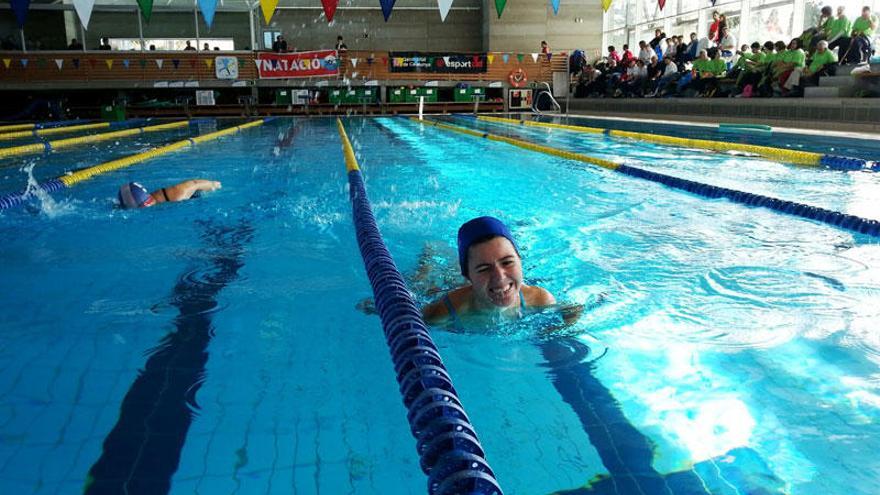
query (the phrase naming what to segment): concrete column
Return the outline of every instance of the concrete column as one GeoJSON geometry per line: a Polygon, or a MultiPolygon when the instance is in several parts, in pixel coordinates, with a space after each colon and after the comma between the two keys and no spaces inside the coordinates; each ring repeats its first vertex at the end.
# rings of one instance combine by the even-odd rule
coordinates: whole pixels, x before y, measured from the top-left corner
{"type": "MultiPolygon", "coordinates": [[[[805,0],[794,0],[793,9],[792,38],[797,37],[803,32],[805,25],[804,12],[805,14],[805,0]]],[[[815,22],[815,19],[806,20],[807,25],[815,22]]],[[[859,11],[856,16],[860,15],[860,8],[859,11]]],[[[787,44],[791,40],[785,40],[787,44]]]]}
{"type": "Polygon", "coordinates": [[[758,41],[751,39],[751,35],[749,27],[751,16],[751,0],[742,0],[742,7],[739,28],[739,32],[734,34],[737,36],[738,44],[741,45],[745,43],[750,45],[752,41],[758,41]]]}

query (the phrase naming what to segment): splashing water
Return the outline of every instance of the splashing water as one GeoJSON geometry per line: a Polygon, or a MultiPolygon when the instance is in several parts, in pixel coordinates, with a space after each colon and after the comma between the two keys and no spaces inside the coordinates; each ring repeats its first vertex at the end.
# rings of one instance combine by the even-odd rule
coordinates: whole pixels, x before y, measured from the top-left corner
{"type": "Polygon", "coordinates": [[[33,174],[33,170],[37,162],[31,162],[31,163],[20,169],[27,174],[27,185],[24,194],[25,197],[36,197],[40,203],[39,209],[41,213],[46,215],[50,219],[70,214],[75,212],[75,208],[72,202],[66,201],[57,202],[44,190],[39,185],[33,174]]]}

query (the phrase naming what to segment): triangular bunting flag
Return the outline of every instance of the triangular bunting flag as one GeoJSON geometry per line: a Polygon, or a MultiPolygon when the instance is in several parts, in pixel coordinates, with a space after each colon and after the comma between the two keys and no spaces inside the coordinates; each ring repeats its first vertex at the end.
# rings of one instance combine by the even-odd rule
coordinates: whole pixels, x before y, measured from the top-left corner
{"type": "Polygon", "coordinates": [[[714,7],[716,3],[716,0],[710,0],[712,7],[714,7]]]}
{"type": "Polygon", "coordinates": [[[520,53],[518,54],[517,55],[517,59],[521,64],[524,59],[524,54],[520,53]]]}
{"type": "Polygon", "coordinates": [[[537,63],[538,58],[539,54],[540,53],[531,53],[531,55],[533,59],[533,61],[537,63]]]}
{"type": "Polygon", "coordinates": [[[72,59],[72,61],[75,68],[78,69],[80,66],[80,59],[76,58],[72,59]]]}
{"type": "Polygon", "coordinates": [[[560,0],[551,0],[552,8],[553,6],[554,15],[558,15],[559,6],[560,4],[560,0]]]}
{"type": "Polygon", "coordinates": [[[506,5],[506,0],[495,0],[495,6],[498,18],[500,18],[506,5]]]}
{"type": "Polygon", "coordinates": [[[126,70],[127,68],[128,70],[130,63],[131,62],[127,59],[123,59],[122,63],[126,70]]]}
{"type": "Polygon", "coordinates": [[[20,61],[23,68],[26,68],[28,64],[29,60],[27,59],[21,59],[20,61]]]}
{"type": "Polygon", "coordinates": [[[108,70],[112,70],[112,68],[114,61],[113,59],[106,59],[105,62],[107,66],[108,70]]]}
{"type": "Polygon", "coordinates": [[[196,59],[192,59],[189,61],[191,68],[195,68],[197,63],[197,61],[196,59]]]}
{"type": "Polygon", "coordinates": [[[260,0],[260,4],[264,19],[265,23],[267,26],[270,22],[278,3],[278,0],[260,0]]]}
{"type": "Polygon", "coordinates": [[[396,0],[379,0],[382,10],[385,21],[386,23],[390,16],[396,0]]]}
{"type": "Polygon", "coordinates": [[[357,67],[357,64],[359,59],[357,58],[351,58],[350,60],[352,67],[357,67]]]}
{"type": "Polygon", "coordinates": [[[179,68],[180,60],[178,59],[172,59],[172,64],[173,64],[175,69],[177,69],[179,68]]]}
{"type": "Polygon", "coordinates": [[[550,62],[552,55],[553,54],[549,52],[545,55],[547,56],[547,61],[550,62]]]}
{"type": "Polygon", "coordinates": [[[383,65],[387,65],[388,63],[388,57],[382,57],[382,63],[383,65]]]}
{"type": "Polygon", "coordinates": [[[665,6],[666,0],[658,0],[658,4],[661,11],[662,11],[665,6]]]}
{"type": "Polygon", "coordinates": [[[74,7],[83,27],[87,30],[90,19],[91,14],[94,6],[95,0],[73,0],[74,7]]]}
{"type": "MultiPolygon", "coordinates": [[[[261,60],[259,59],[253,59],[253,61],[258,69],[260,69],[259,68],[261,64],[261,60]]],[[[240,61],[239,63],[241,63],[240,61]]]]}
{"type": "Polygon", "coordinates": [[[153,0],[137,0],[140,10],[144,19],[149,22],[150,21],[153,5],[153,0]]]}
{"type": "Polygon", "coordinates": [[[144,69],[145,69],[147,65],[147,61],[146,59],[142,59],[138,61],[141,68],[144,69]]]}
{"type": "Polygon", "coordinates": [[[608,11],[612,3],[612,0],[602,0],[602,3],[603,11],[606,12],[608,11]]]}
{"type": "Polygon", "coordinates": [[[10,65],[12,60],[8,58],[4,58],[6,59],[3,59],[3,63],[6,69],[9,69],[10,65]]]}
{"type": "Polygon", "coordinates": [[[62,59],[55,59],[56,67],[57,65],[58,70],[62,70],[62,68],[64,60],[62,59]]]}
{"type": "Polygon", "coordinates": [[[368,65],[372,65],[375,59],[372,57],[370,57],[366,59],[368,65]]]}
{"type": "Polygon", "coordinates": [[[27,15],[29,7],[30,0],[11,0],[11,8],[13,11],[17,21],[18,27],[23,29],[27,15]]]}
{"type": "Polygon", "coordinates": [[[161,69],[163,68],[164,60],[162,59],[156,59],[155,62],[157,65],[159,69],[161,69]]]}
{"type": "Polygon", "coordinates": [[[45,59],[38,59],[36,63],[37,63],[37,67],[41,69],[45,69],[47,67],[48,63],[45,59]]]}
{"type": "Polygon", "coordinates": [[[502,55],[502,59],[504,64],[507,64],[509,60],[509,54],[505,53],[503,54],[502,55]]]}
{"type": "Polygon", "coordinates": [[[487,59],[489,64],[492,64],[494,61],[495,55],[493,54],[487,54],[487,59]]]}
{"type": "Polygon", "coordinates": [[[450,10],[454,0],[438,0],[438,6],[441,18],[441,22],[445,22],[445,20],[450,10]]]}
{"type": "Polygon", "coordinates": [[[205,22],[210,31],[211,27],[214,19],[216,8],[217,0],[198,0],[199,8],[205,20],[205,22]]]}
{"type": "Polygon", "coordinates": [[[323,7],[324,12],[328,22],[332,22],[338,5],[339,0],[321,0],[323,7]]]}
{"type": "Polygon", "coordinates": [[[206,65],[209,69],[212,68],[214,60],[212,59],[204,59],[204,61],[206,65]]]}

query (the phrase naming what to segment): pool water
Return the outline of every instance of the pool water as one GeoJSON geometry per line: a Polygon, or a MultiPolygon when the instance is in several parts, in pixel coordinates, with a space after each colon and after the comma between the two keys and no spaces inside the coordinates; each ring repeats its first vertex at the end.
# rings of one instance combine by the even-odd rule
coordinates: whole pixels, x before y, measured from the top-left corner
{"type": "MultiPolygon", "coordinates": [[[[543,318],[527,318],[498,329],[432,333],[498,480],[507,494],[559,493],[876,494],[880,489],[880,372],[880,246],[876,239],[771,211],[705,198],[589,166],[390,117],[343,120],[360,163],[379,227],[401,271],[410,277],[429,248],[438,285],[457,284],[454,238],[459,224],[474,216],[495,215],[509,223],[521,247],[526,282],[548,288],[559,300],[588,306],[579,322],[548,337],[543,318]]],[[[378,318],[359,309],[371,294],[354,235],[340,140],[330,119],[287,119],[98,177],[0,215],[3,296],[0,302],[0,489],[4,493],[425,493],[426,488],[378,318]],[[196,200],[132,212],[113,207],[118,186],[134,179],[154,189],[193,177],[221,180],[224,188],[196,200]]],[[[506,133],[544,144],[656,167],[657,171],[751,192],[777,195],[872,218],[880,185],[872,173],[811,170],[754,158],[459,120],[458,124],[506,133]]],[[[41,179],[110,159],[80,152],[63,165],[36,164],[31,173],[41,179]]],[[[143,135],[135,146],[119,143],[120,156],[169,137],[143,135]]],[[[22,181],[26,173],[14,168],[8,179],[22,181]]],[[[420,302],[433,297],[416,287],[420,302]]]]}

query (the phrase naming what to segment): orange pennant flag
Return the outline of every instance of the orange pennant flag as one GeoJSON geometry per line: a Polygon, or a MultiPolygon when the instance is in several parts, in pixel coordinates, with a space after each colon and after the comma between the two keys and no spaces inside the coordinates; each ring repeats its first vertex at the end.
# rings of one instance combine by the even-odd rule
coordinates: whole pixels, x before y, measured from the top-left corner
{"type": "Polygon", "coordinates": [[[106,59],[105,62],[108,68],[108,70],[112,70],[112,68],[114,60],[112,59],[106,59]]]}

